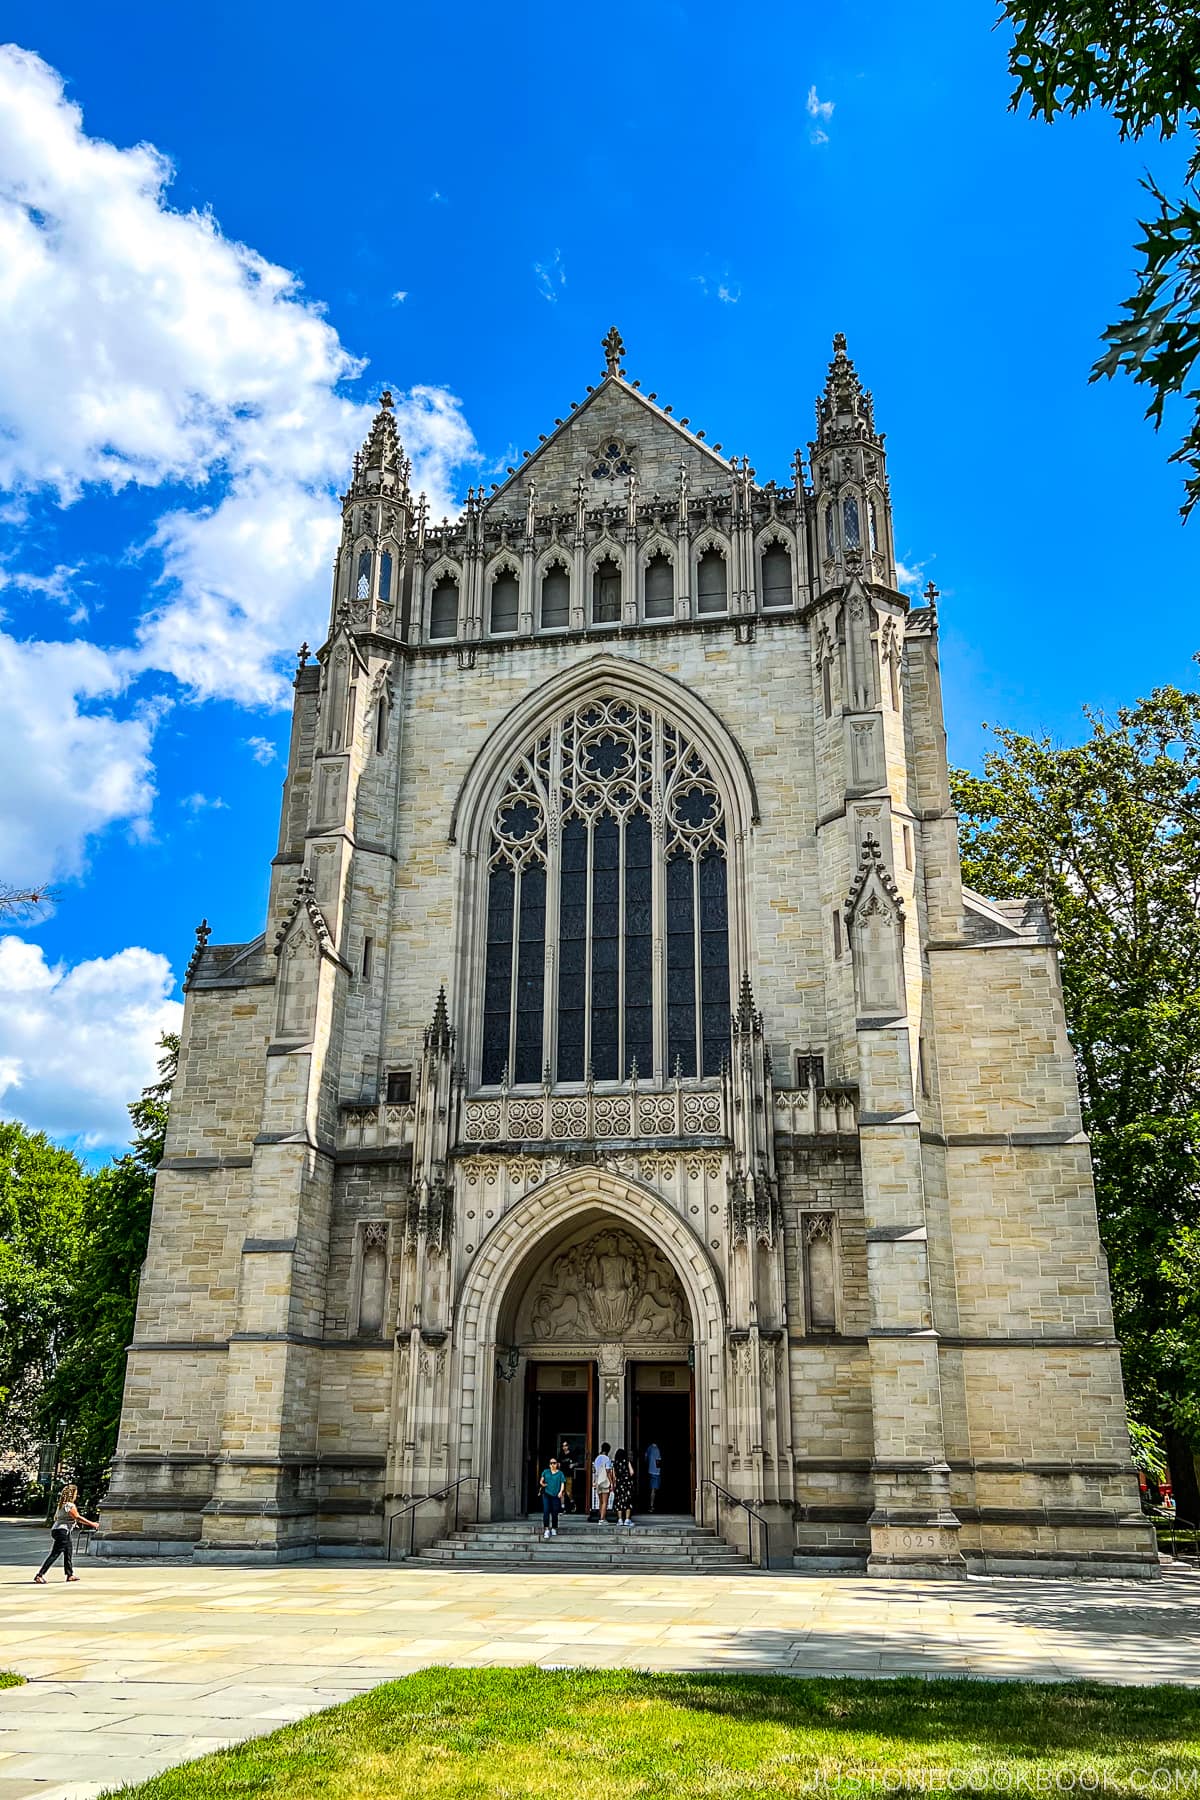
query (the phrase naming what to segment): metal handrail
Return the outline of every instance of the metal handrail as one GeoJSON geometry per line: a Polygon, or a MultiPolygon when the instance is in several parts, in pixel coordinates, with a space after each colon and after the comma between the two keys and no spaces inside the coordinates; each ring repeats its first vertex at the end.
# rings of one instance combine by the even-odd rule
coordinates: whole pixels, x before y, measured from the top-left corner
{"type": "Polygon", "coordinates": [[[1150,1508],[1146,1515],[1155,1525],[1157,1535],[1169,1540],[1171,1559],[1179,1561],[1187,1561],[1189,1556],[1180,1557],[1178,1549],[1178,1534],[1181,1529],[1190,1535],[1191,1540],[1189,1553],[1193,1566],[1200,1572],[1200,1522],[1181,1517],[1175,1512],[1169,1513],[1150,1508]]]}
{"type": "Polygon", "coordinates": [[[731,1504],[745,1511],[762,1529],[762,1538],[759,1557],[754,1557],[754,1533],[750,1530],[748,1537],[751,1557],[757,1567],[766,1567],[766,1551],[769,1522],[755,1506],[725,1489],[712,1478],[705,1478],[700,1482],[701,1496],[701,1524],[705,1521],[704,1490],[712,1487],[716,1501],[715,1531],[720,1535],[720,1507],[722,1498],[731,1504]]]}
{"type": "Polygon", "coordinates": [[[415,1537],[416,1509],[425,1503],[440,1499],[453,1492],[455,1496],[454,1529],[458,1530],[460,1511],[460,1489],[469,1483],[481,1484],[481,1476],[475,1475],[461,1478],[432,1493],[418,1497],[392,1515],[388,1525],[387,1550],[386,1561],[392,1561],[393,1533],[396,1521],[410,1514],[410,1541],[409,1556],[415,1555],[415,1537]]]}

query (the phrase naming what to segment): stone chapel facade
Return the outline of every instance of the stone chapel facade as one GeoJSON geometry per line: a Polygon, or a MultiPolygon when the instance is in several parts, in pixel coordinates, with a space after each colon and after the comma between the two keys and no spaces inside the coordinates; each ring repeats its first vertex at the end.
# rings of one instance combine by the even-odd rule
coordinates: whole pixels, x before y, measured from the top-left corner
{"type": "MultiPolygon", "coordinates": [[[[466,1517],[523,1516],[551,1448],[661,1447],[664,1508],[709,1513],[715,1482],[768,1519],[772,1562],[928,1575],[1013,1570],[1155,1571],[1130,1462],[1121,1377],[1050,919],[1039,901],[990,901],[963,888],[947,778],[935,598],[915,608],[897,588],[883,438],[840,336],[817,409],[817,438],[786,484],[766,483],[627,378],[614,329],[602,379],[489,496],[471,490],[461,517],[434,527],[414,495],[386,393],[345,495],[329,635],[313,662],[301,657],[266,931],[247,945],[214,945],[202,927],[188,971],[181,1056],[128,1369],[119,1451],[105,1512],[109,1552],[190,1549],[200,1558],[386,1553],[390,1518],[453,1483],[466,1517]]],[[[441,1502],[423,1509],[423,1537],[441,1527],[441,1502]]]]}

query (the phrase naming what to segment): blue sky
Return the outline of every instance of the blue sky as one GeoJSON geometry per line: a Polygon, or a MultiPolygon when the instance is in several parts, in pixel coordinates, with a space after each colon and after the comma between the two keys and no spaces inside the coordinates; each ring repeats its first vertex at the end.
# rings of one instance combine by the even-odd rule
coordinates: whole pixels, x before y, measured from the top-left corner
{"type": "Polygon", "coordinates": [[[10,0],[0,72],[0,744],[0,879],[58,880],[62,898],[49,918],[0,937],[0,1110],[95,1149],[122,1141],[123,1105],[149,1075],[155,1034],[173,1019],[194,923],[205,913],[222,941],[260,930],[287,728],[285,671],[301,638],[322,637],[339,483],[381,385],[403,392],[401,428],[439,508],[499,471],[597,377],[602,332],[619,323],[630,373],[770,478],[808,441],[833,331],[844,330],[889,441],[898,552],[910,572],[942,588],[943,667],[952,757],[978,761],[983,720],[1073,737],[1084,702],[1110,708],[1164,681],[1190,682],[1197,524],[1179,524],[1180,481],[1129,383],[1087,385],[1099,333],[1130,288],[1141,174],[1175,182],[1183,160],[1176,146],[1122,145],[1104,117],[1041,125],[1007,111],[1006,39],[985,3],[933,0],[916,7],[836,0],[757,15],[707,4],[608,9],[359,6],[340,15],[302,4],[47,8],[10,0]]]}

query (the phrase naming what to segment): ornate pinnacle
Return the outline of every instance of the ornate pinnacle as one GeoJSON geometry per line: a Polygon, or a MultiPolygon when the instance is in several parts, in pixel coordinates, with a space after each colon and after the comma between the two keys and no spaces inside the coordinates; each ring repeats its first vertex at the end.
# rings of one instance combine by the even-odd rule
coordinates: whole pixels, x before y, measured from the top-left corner
{"type": "Polygon", "coordinates": [[[936,604],[939,597],[939,591],[931,579],[925,588],[923,596],[927,602],[930,610],[936,613],[936,604]]]}
{"type": "Polygon", "coordinates": [[[381,409],[388,410],[392,410],[394,404],[392,394],[390,390],[385,388],[381,394],[379,404],[381,409]]]}
{"type": "Polygon", "coordinates": [[[427,1049],[448,1055],[452,1045],[453,1035],[449,1022],[444,983],[439,990],[432,1021],[425,1033],[425,1045],[427,1049]]]}
{"type": "Polygon", "coordinates": [[[310,654],[310,648],[307,642],[303,642],[298,652],[297,665],[298,669],[302,669],[306,667],[310,654]]]}
{"type": "Polygon", "coordinates": [[[617,327],[613,325],[602,341],[602,345],[606,358],[606,373],[611,376],[619,375],[621,361],[625,354],[625,347],[617,327]]]}
{"type": "Polygon", "coordinates": [[[202,919],[195,929],[196,944],[198,949],[202,950],[206,948],[211,934],[211,928],[206,918],[202,919]]]}

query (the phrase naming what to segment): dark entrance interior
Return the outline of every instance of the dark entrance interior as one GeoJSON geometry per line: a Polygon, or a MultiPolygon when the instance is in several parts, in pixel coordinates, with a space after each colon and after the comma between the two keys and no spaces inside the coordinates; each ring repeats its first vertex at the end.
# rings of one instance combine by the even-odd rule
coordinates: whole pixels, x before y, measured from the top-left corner
{"type": "Polygon", "coordinates": [[[661,1483],[654,1510],[667,1513],[692,1513],[694,1509],[694,1415],[691,1372],[685,1365],[638,1363],[630,1370],[630,1388],[632,1437],[638,1470],[637,1509],[643,1514],[650,1512],[650,1493],[645,1452],[656,1442],[661,1456],[661,1483]]]}
{"type": "Polygon", "coordinates": [[[589,1362],[569,1363],[533,1363],[527,1367],[525,1422],[525,1499],[528,1510],[540,1512],[539,1477],[552,1455],[559,1456],[565,1440],[577,1469],[566,1490],[576,1510],[587,1513],[589,1495],[587,1471],[593,1450],[596,1391],[596,1365],[589,1362]]]}

